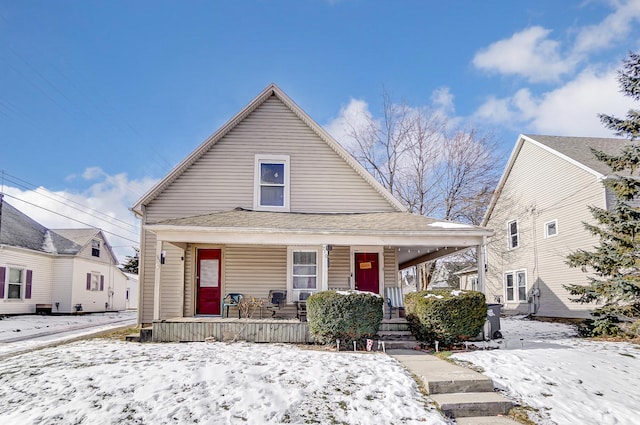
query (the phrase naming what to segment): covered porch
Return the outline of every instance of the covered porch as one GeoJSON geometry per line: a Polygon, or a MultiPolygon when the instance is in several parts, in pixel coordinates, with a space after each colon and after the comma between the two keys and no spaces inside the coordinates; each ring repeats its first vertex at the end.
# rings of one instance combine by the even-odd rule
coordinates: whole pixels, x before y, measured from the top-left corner
{"type": "MultiPolygon", "coordinates": [[[[324,290],[357,290],[373,292],[384,296],[384,288],[400,286],[399,270],[470,248],[476,249],[480,272],[484,271],[484,244],[491,231],[480,227],[442,221],[406,213],[378,213],[326,214],[261,212],[237,209],[232,211],[164,221],[144,226],[155,236],[155,240],[146,242],[155,244],[154,302],[153,317],[154,334],[163,334],[162,340],[174,340],[172,334],[189,341],[189,335],[222,337],[224,332],[236,332],[245,318],[238,321],[238,311],[231,307],[228,319],[223,305],[225,296],[230,293],[241,293],[246,299],[257,298],[268,302],[269,290],[286,291],[286,299],[277,311],[278,320],[254,316],[252,326],[245,326],[246,336],[241,339],[265,342],[309,342],[307,324],[296,319],[296,303],[313,293],[324,290]]],[[[478,282],[484,282],[483,273],[479,273],[478,282]]]]}

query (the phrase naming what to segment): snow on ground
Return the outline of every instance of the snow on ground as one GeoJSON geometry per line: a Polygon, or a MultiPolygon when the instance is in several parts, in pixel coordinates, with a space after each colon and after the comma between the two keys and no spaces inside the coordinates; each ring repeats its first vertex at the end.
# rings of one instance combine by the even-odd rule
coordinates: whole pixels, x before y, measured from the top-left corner
{"type": "Polygon", "coordinates": [[[137,322],[137,311],[124,311],[122,312],[98,313],[78,315],[31,315],[11,316],[0,320],[0,357],[29,350],[104,331],[123,326],[135,326],[137,322]]]}
{"type": "Polygon", "coordinates": [[[302,349],[291,345],[235,343],[187,343],[139,344],[106,339],[92,339],[44,349],[6,359],[0,365],[0,415],[3,424],[65,423],[208,424],[326,423],[367,424],[449,424],[418,391],[415,381],[395,360],[383,354],[341,353],[302,349]]]}
{"type": "Polygon", "coordinates": [[[490,343],[500,349],[453,354],[454,360],[468,362],[481,368],[485,374],[493,379],[496,386],[505,390],[505,395],[517,402],[539,410],[534,419],[537,424],[580,425],[638,425],[640,420],[640,346],[628,343],[594,341],[576,338],[574,329],[568,325],[527,320],[522,317],[502,318],[501,325],[504,339],[500,344],[490,343]]]}

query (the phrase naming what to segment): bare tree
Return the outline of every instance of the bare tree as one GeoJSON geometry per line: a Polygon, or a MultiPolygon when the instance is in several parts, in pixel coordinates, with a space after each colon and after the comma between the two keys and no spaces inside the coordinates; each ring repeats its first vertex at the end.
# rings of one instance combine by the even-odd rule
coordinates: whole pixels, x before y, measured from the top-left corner
{"type": "MultiPolygon", "coordinates": [[[[501,159],[495,142],[475,129],[455,128],[442,113],[424,108],[414,108],[403,102],[396,104],[388,93],[383,92],[383,117],[378,121],[371,115],[364,117],[364,123],[358,126],[346,121],[347,133],[354,143],[348,143],[348,148],[353,156],[378,179],[380,183],[399,199],[412,212],[437,218],[479,225],[500,176],[499,164],[501,159]]],[[[419,273],[427,284],[433,275],[435,263],[419,267],[419,273]]]]}

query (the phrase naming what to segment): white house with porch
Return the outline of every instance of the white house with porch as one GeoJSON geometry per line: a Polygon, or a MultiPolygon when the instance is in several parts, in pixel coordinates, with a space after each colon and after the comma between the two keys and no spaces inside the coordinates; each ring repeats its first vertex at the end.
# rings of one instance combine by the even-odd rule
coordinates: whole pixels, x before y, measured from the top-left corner
{"type": "Polygon", "coordinates": [[[336,289],[368,291],[382,295],[386,287],[400,287],[399,270],[471,247],[477,248],[479,263],[484,264],[483,247],[492,232],[486,228],[444,221],[411,214],[352,157],[277,86],[272,83],[234,117],[200,145],[136,203],[132,209],[142,222],[140,273],[140,322],[144,325],[173,320],[180,323],[206,321],[223,315],[222,304],[226,294],[235,293],[266,299],[270,290],[286,291],[286,302],[279,314],[285,317],[295,317],[294,303],[318,291],[336,289]]]}

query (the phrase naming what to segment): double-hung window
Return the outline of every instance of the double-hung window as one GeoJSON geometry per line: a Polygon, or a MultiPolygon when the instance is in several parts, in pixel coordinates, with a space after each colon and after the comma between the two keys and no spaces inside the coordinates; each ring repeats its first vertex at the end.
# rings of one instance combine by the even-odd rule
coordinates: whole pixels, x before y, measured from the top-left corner
{"type": "Polygon", "coordinates": [[[508,243],[509,249],[513,249],[519,247],[519,243],[518,222],[515,220],[508,222],[507,227],[508,239],[508,243]]]}
{"type": "Polygon", "coordinates": [[[24,290],[25,286],[26,270],[21,268],[10,267],[8,270],[7,291],[7,299],[20,299],[24,298],[24,290]]]}
{"type": "Polygon", "coordinates": [[[301,301],[305,300],[312,294],[318,291],[320,286],[320,255],[318,250],[306,249],[294,249],[290,249],[289,263],[291,299],[294,301],[301,301]]]}
{"type": "Polygon", "coordinates": [[[526,271],[524,270],[517,271],[513,271],[505,273],[505,282],[506,298],[507,302],[522,302],[527,300],[526,271]]]}
{"type": "Polygon", "coordinates": [[[255,155],[254,202],[254,209],[258,210],[277,211],[289,211],[289,195],[290,189],[289,180],[289,156],[283,155],[255,155]]]}
{"type": "Polygon", "coordinates": [[[92,240],[92,256],[95,257],[100,257],[100,240],[94,240],[96,239],[92,240]]]}

